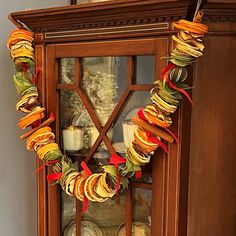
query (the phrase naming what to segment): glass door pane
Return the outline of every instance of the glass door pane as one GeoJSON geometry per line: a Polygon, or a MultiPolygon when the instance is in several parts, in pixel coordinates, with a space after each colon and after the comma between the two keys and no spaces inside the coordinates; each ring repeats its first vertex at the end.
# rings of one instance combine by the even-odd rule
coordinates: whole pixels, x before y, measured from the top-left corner
{"type": "MultiPolygon", "coordinates": [[[[128,147],[132,142],[135,125],[132,121],[132,116],[136,115],[139,109],[150,103],[150,89],[155,78],[155,56],[123,56],[121,57],[94,57],[72,58],[63,58],[59,59],[59,78],[57,86],[59,98],[59,105],[61,141],[61,147],[65,154],[72,158],[75,167],[79,168],[82,160],[88,161],[88,165],[93,173],[103,171],[102,166],[109,164],[110,154],[115,152],[119,155],[124,156],[128,147]]],[[[142,236],[150,235],[151,195],[151,190],[142,190],[134,188],[132,196],[133,208],[132,214],[126,211],[127,202],[126,191],[121,192],[112,198],[101,203],[89,201],[87,212],[81,217],[81,235],[90,235],[92,229],[98,233],[93,235],[125,235],[125,222],[127,222],[127,213],[132,219],[134,232],[139,232],[132,235],[142,236]]],[[[61,195],[61,208],[62,230],[65,236],[76,235],[76,222],[79,213],[75,198],[69,197],[63,192],[61,195]]],[[[146,165],[143,169],[143,179],[135,180],[134,176],[132,179],[138,187],[139,182],[150,185],[152,181],[150,165],[146,165]]]]}

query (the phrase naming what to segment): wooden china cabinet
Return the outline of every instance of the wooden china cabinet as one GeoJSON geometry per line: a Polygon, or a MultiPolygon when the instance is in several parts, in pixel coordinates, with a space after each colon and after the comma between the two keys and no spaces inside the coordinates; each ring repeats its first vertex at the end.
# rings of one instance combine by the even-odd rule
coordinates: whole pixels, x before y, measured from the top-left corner
{"type": "MultiPolygon", "coordinates": [[[[90,164],[91,168],[97,168],[108,160],[110,153],[121,153],[125,151],[124,138],[124,123],[136,112],[138,108],[150,102],[149,93],[155,80],[160,78],[161,71],[167,61],[161,58],[166,56],[172,49],[171,35],[175,33],[172,23],[181,18],[190,18],[194,11],[194,2],[181,1],[163,2],[156,0],[119,0],[99,3],[19,12],[10,14],[11,20],[19,27],[25,25],[31,30],[35,32],[35,53],[36,67],[40,68],[40,75],[38,81],[41,102],[46,108],[48,113],[53,112],[56,117],[56,121],[52,126],[56,134],[57,140],[63,150],[62,130],[71,123],[84,131],[84,148],[77,152],[64,151],[73,161],[75,166],[79,166],[79,161],[84,160],[90,164]]],[[[47,182],[46,177],[48,173],[53,172],[50,168],[42,170],[37,176],[38,190],[38,236],[49,236],[70,235],[65,232],[72,224],[76,229],[76,236],[81,235],[81,228],[98,226],[100,230],[96,235],[132,235],[132,224],[146,230],[144,235],[161,236],[183,236],[187,234],[188,185],[191,115],[190,105],[184,100],[182,106],[174,115],[172,129],[180,140],[179,144],[167,144],[170,151],[168,157],[161,149],[155,153],[150,164],[144,168],[142,181],[133,181],[128,190],[104,203],[90,203],[86,213],[81,215],[81,203],[64,195],[58,185],[52,185],[47,182]]],[[[37,166],[42,166],[41,162],[37,159],[37,166]]],[[[189,84],[193,80],[190,75],[189,84]]]]}

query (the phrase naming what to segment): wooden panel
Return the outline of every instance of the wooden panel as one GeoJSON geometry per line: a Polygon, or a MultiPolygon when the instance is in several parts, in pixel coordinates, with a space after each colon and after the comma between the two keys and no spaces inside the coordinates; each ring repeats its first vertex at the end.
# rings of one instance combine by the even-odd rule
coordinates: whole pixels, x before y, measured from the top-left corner
{"type": "MultiPolygon", "coordinates": [[[[57,118],[58,116],[59,118],[58,102],[57,91],[56,92],[57,74],[57,67],[55,61],[55,46],[47,46],[46,51],[46,66],[47,64],[46,76],[47,80],[46,81],[46,90],[48,95],[50,95],[47,100],[47,108],[48,112],[53,112],[57,118]]],[[[48,185],[48,236],[59,236],[61,227],[60,222],[61,222],[60,215],[60,195],[59,186],[57,185],[51,185],[49,182],[48,185]]],[[[56,119],[56,123],[55,121],[51,126],[53,130],[56,135],[57,143],[59,140],[59,119],[56,119]]],[[[50,169],[49,167],[47,172],[52,173],[51,167],[50,169]]]]}
{"type": "Polygon", "coordinates": [[[208,0],[208,2],[217,3],[235,3],[235,0],[208,0]]]}
{"type": "MultiPolygon", "coordinates": [[[[168,145],[169,152],[168,156],[160,149],[153,158],[153,170],[152,172],[153,178],[152,214],[152,236],[175,236],[179,235],[184,236],[186,235],[187,209],[188,179],[188,164],[189,150],[190,128],[190,106],[184,99],[183,105],[173,117],[173,124],[170,129],[176,134],[180,142],[179,146],[175,143],[168,145]]],[[[159,58],[167,54],[169,47],[168,43],[169,41],[167,37],[166,40],[162,42],[161,51],[157,51],[156,66],[156,78],[160,79],[161,70],[165,65],[166,61],[162,60],[161,62],[159,58]]]]}
{"type": "Polygon", "coordinates": [[[132,40],[119,41],[95,42],[88,43],[72,44],[73,43],[68,44],[64,44],[56,45],[56,57],[60,58],[61,57],[87,57],[92,56],[90,57],[101,56],[112,56],[135,55],[154,55],[157,50],[161,50],[162,47],[159,46],[164,39],[159,37],[158,41],[155,39],[132,40]],[[109,48],[109,50],[106,49],[109,48]]]}
{"type": "Polygon", "coordinates": [[[236,173],[236,151],[235,147],[236,133],[235,123],[236,119],[236,101],[235,97],[236,93],[235,79],[236,71],[235,63],[236,47],[236,38],[227,36],[209,37],[206,40],[206,48],[204,57],[199,62],[196,67],[195,79],[194,102],[191,143],[191,165],[190,186],[189,225],[188,235],[193,236],[205,235],[210,236],[232,236],[236,235],[236,189],[235,185],[236,173]]]}
{"type": "Polygon", "coordinates": [[[152,165],[152,187],[153,185],[152,192],[152,208],[151,217],[152,221],[151,236],[163,236],[164,220],[164,204],[165,206],[164,200],[165,202],[164,195],[165,191],[164,176],[165,164],[163,152],[159,149],[157,153],[151,158],[153,158],[152,165]]]}
{"type": "MultiPolygon", "coordinates": [[[[47,173],[46,168],[45,168],[38,173],[37,174],[37,235],[40,236],[45,236],[47,232],[47,188],[46,177],[47,173]]],[[[39,100],[44,107],[46,103],[45,84],[45,49],[44,45],[38,45],[35,47],[35,51],[36,61],[35,60],[36,65],[40,70],[37,87],[38,87],[39,96],[39,100]]],[[[36,157],[36,168],[38,168],[43,165],[43,162],[36,157]]]]}

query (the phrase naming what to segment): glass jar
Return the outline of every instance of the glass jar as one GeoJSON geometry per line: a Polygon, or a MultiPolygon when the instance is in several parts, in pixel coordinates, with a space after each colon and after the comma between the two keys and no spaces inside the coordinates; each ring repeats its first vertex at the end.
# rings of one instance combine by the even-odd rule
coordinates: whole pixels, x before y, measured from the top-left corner
{"type": "Polygon", "coordinates": [[[84,143],[84,131],[80,128],[72,125],[66,128],[62,129],[63,141],[63,146],[64,150],[69,151],[77,151],[83,149],[84,143]]]}

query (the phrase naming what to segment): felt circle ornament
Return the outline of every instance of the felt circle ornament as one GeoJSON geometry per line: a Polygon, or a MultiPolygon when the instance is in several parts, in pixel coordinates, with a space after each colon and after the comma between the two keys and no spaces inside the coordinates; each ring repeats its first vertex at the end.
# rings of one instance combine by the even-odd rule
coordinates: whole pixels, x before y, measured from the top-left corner
{"type": "Polygon", "coordinates": [[[154,82],[153,88],[150,92],[150,103],[144,109],[140,108],[139,113],[131,119],[137,126],[134,132],[134,141],[130,143],[125,156],[121,157],[114,153],[111,156],[109,165],[102,166],[102,170],[98,173],[92,173],[84,161],[81,164],[81,170],[77,170],[73,167],[72,162],[69,158],[63,155],[59,147],[55,142],[55,136],[50,127],[55,118],[52,113],[46,120],[45,108],[41,106],[38,100],[38,92],[36,84],[36,80],[39,69],[37,69],[33,78],[29,70],[34,64],[34,48],[33,43],[34,37],[33,33],[23,29],[19,29],[15,30],[11,33],[7,43],[16,71],[14,78],[15,86],[19,96],[15,109],[22,112],[26,115],[19,121],[18,125],[22,130],[31,125],[32,129],[21,136],[22,139],[28,138],[26,142],[27,149],[36,152],[38,157],[45,163],[37,172],[42,168],[48,165],[52,166],[54,173],[47,176],[48,181],[55,181],[59,183],[64,191],[69,195],[75,197],[79,200],[84,202],[83,212],[86,211],[88,200],[98,202],[103,202],[112,197],[117,193],[128,187],[129,182],[132,176],[139,178],[142,176],[141,167],[150,162],[153,154],[160,146],[164,152],[168,153],[167,147],[163,140],[169,142],[178,141],[178,139],[169,128],[172,124],[172,120],[171,116],[177,109],[183,97],[186,96],[191,104],[192,100],[186,90],[191,89],[185,82],[188,75],[186,67],[195,62],[198,57],[202,56],[204,47],[203,38],[208,31],[208,27],[200,22],[202,14],[198,13],[192,22],[182,19],[173,25],[177,30],[177,35],[173,35],[172,38],[176,45],[170,55],[165,58],[168,62],[166,67],[162,71],[161,79],[154,82]]]}

